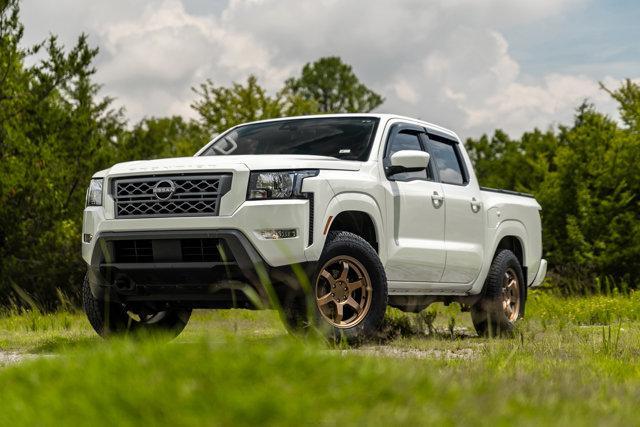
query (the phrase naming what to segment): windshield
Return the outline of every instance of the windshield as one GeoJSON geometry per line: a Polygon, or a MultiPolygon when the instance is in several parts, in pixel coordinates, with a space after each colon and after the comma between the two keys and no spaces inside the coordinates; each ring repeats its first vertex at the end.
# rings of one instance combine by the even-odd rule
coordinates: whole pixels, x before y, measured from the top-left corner
{"type": "Polygon", "coordinates": [[[309,155],[328,156],[348,160],[366,161],[368,157],[378,123],[378,118],[366,117],[334,117],[332,118],[317,118],[285,120],[251,124],[238,127],[224,134],[206,150],[202,154],[203,156],[224,155],[254,155],[259,154],[282,155],[292,154],[297,155],[309,155]]]}

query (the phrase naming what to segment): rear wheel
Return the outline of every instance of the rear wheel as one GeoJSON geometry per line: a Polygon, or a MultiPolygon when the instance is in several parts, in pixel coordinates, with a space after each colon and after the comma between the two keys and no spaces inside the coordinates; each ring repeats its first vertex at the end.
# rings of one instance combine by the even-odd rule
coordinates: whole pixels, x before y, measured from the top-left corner
{"type": "Polygon", "coordinates": [[[170,309],[159,311],[140,307],[136,309],[128,309],[123,304],[96,299],[91,292],[86,275],[82,287],[83,307],[89,321],[96,332],[103,337],[131,332],[165,333],[172,337],[178,336],[186,326],[191,314],[191,310],[180,310],[170,309]]]}
{"type": "Polygon", "coordinates": [[[367,241],[352,233],[339,231],[330,233],[323,253],[318,263],[318,267],[312,281],[312,295],[305,296],[300,294],[286,302],[283,313],[284,320],[289,328],[295,331],[304,331],[314,326],[326,335],[335,339],[345,338],[350,341],[366,340],[375,336],[378,332],[383,319],[387,303],[387,283],[384,269],[375,251],[367,241]]]}
{"type": "Polygon", "coordinates": [[[524,316],[526,297],[526,290],[521,266],[516,256],[509,250],[501,250],[494,259],[485,285],[484,295],[471,309],[472,320],[479,335],[484,336],[498,336],[509,335],[513,333],[515,323],[524,316]]]}

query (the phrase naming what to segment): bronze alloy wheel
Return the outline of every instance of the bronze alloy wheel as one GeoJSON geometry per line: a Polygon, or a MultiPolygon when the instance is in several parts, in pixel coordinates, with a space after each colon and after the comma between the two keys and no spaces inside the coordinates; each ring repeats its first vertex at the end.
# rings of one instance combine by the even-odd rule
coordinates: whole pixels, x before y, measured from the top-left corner
{"type": "Polygon", "coordinates": [[[507,318],[511,322],[515,322],[518,318],[520,311],[520,286],[517,274],[512,268],[508,268],[505,273],[503,278],[502,295],[502,303],[504,312],[507,318]]]}
{"type": "Polygon", "coordinates": [[[360,262],[353,257],[345,256],[336,256],[324,264],[316,281],[315,290],[316,302],[321,315],[333,326],[339,328],[349,328],[355,326],[363,320],[369,311],[371,305],[372,287],[370,278],[366,270],[360,262]]]}

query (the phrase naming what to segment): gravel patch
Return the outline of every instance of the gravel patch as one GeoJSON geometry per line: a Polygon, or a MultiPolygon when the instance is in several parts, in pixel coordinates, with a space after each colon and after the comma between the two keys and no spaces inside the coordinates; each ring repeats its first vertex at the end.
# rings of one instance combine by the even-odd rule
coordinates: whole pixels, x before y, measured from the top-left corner
{"type": "Polygon", "coordinates": [[[23,353],[15,352],[10,352],[0,351],[0,367],[4,367],[15,364],[19,363],[26,360],[32,360],[42,356],[40,355],[23,353]]]}
{"type": "Polygon", "coordinates": [[[432,359],[457,360],[470,360],[478,357],[479,349],[465,348],[453,350],[448,349],[444,350],[436,349],[430,349],[426,350],[411,348],[400,348],[380,346],[374,346],[372,347],[363,347],[356,349],[342,350],[341,354],[345,355],[350,354],[361,354],[373,356],[377,356],[397,358],[432,359]]]}

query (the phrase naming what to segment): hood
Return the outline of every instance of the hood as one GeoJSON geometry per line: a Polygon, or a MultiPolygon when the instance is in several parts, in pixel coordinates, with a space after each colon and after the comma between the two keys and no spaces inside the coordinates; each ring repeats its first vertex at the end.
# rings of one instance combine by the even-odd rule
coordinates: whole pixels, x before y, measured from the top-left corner
{"type": "Polygon", "coordinates": [[[330,157],[306,155],[231,155],[229,156],[207,156],[174,158],[128,162],[116,164],[106,172],[111,175],[119,174],[171,172],[178,171],[214,171],[218,169],[232,169],[243,166],[251,170],[319,169],[358,171],[363,162],[342,160],[330,157]]]}

